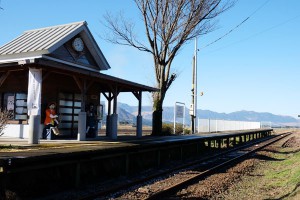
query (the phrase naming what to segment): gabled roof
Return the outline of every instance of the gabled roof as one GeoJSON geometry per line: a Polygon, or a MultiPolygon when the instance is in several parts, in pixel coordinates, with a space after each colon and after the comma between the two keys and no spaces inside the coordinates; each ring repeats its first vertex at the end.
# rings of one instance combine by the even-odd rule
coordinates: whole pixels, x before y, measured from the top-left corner
{"type": "Polygon", "coordinates": [[[0,63],[4,63],[15,62],[22,59],[33,59],[48,56],[60,47],[62,46],[76,36],[79,35],[83,40],[87,49],[92,56],[97,66],[95,66],[98,71],[102,70],[106,70],[110,68],[108,63],[97,44],[87,26],[87,22],[84,21],[62,25],[55,26],[32,30],[26,31],[21,35],[15,39],[8,43],[0,47],[0,63]]]}

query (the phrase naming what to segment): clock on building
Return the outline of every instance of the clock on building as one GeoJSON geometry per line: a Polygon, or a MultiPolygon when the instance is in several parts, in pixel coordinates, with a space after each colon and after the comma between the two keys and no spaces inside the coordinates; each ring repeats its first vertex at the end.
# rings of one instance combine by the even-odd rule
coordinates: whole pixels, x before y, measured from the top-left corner
{"type": "Polygon", "coordinates": [[[74,49],[75,50],[79,52],[83,51],[84,47],[84,44],[82,39],[78,37],[74,39],[72,43],[72,45],[74,49]]]}

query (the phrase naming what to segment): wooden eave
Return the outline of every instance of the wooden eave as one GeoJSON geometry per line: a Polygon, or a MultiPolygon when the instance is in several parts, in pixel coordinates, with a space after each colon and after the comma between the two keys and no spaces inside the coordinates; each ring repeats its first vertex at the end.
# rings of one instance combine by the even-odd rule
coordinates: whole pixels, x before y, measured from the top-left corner
{"type": "Polygon", "coordinates": [[[102,92],[110,92],[117,89],[119,93],[120,92],[134,92],[145,91],[152,92],[159,91],[158,89],[123,79],[115,77],[98,72],[89,71],[79,67],[74,67],[68,64],[60,63],[62,62],[57,62],[51,59],[43,58],[35,59],[26,61],[22,61],[12,63],[0,64],[0,72],[16,71],[28,69],[26,68],[31,67],[40,68],[44,71],[47,71],[55,73],[63,74],[67,76],[75,76],[80,78],[83,80],[93,81],[94,83],[98,85],[102,92]]]}

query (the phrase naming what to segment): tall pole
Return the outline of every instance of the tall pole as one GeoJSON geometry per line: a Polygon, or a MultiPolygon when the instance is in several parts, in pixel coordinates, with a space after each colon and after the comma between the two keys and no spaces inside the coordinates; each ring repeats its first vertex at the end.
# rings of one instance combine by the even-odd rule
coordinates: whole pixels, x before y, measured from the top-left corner
{"type": "Polygon", "coordinates": [[[195,70],[194,70],[195,72],[194,77],[195,83],[194,81],[195,86],[194,97],[194,130],[195,132],[193,133],[197,133],[197,38],[195,38],[195,59],[194,63],[195,61],[194,67],[195,65],[195,70]]]}
{"type": "Polygon", "coordinates": [[[191,88],[192,94],[192,101],[190,109],[191,122],[191,126],[192,130],[191,130],[193,134],[196,133],[196,127],[197,119],[196,121],[197,103],[197,37],[195,40],[195,50],[193,58],[192,69],[192,90],[191,88]]]}

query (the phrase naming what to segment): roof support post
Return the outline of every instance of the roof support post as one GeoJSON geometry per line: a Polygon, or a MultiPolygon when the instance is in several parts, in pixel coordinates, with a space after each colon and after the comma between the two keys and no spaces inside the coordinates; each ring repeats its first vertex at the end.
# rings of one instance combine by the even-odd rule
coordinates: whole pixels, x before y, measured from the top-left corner
{"type": "Polygon", "coordinates": [[[40,133],[41,117],[41,103],[42,81],[42,71],[41,69],[29,68],[28,73],[28,80],[27,101],[27,106],[29,118],[29,124],[28,122],[29,127],[28,132],[28,144],[38,144],[39,142],[40,133]]]}
{"type": "Polygon", "coordinates": [[[111,134],[111,104],[112,98],[113,100],[112,94],[110,91],[107,96],[106,92],[105,94],[103,91],[102,93],[107,100],[108,102],[108,113],[106,117],[106,136],[108,137],[112,137],[110,136],[111,134]]]}
{"type": "Polygon", "coordinates": [[[136,124],[136,136],[139,138],[143,137],[142,136],[142,121],[143,119],[141,114],[142,102],[142,91],[135,91],[133,92],[134,96],[138,99],[138,112],[136,124]]]}
{"type": "Polygon", "coordinates": [[[78,131],[77,140],[80,141],[85,141],[86,139],[86,115],[85,108],[86,100],[87,86],[87,82],[85,78],[83,81],[81,81],[75,76],[73,76],[74,79],[81,92],[81,112],[79,112],[78,117],[78,131]]]}
{"type": "Polygon", "coordinates": [[[117,98],[119,93],[117,85],[113,90],[113,114],[111,116],[111,139],[117,139],[118,127],[118,121],[117,104],[117,98]]]}

